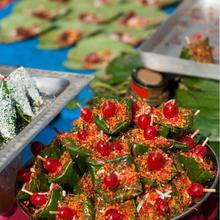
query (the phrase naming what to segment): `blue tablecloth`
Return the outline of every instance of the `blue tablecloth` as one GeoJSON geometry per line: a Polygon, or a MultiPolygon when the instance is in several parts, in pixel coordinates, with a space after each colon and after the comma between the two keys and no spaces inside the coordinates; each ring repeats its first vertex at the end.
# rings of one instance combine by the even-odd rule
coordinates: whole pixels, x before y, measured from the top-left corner
{"type": "MultiPolygon", "coordinates": [[[[36,47],[38,39],[34,38],[26,41],[16,43],[4,44],[0,43],[0,65],[24,66],[25,67],[36,68],[50,70],[73,72],[81,73],[86,74],[94,74],[93,71],[72,70],[65,68],[62,64],[66,59],[68,48],[63,49],[59,50],[38,50],[36,47]]],[[[58,134],[55,132],[54,127],[61,131],[69,131],[72,126],[72,121],[78,117],[80,113],[79,109],[69,110],[65,107],[56,118],[44,129],[35,137],[33,141],[38,140],[45,144],[49,144],[54,137],[58,134]]],[[[92,92],[87,85],[80,93],[77,97],[77,99],[81,104],[82,106],[86,104],[86,102],[92,98],[92,92]]],[[[29,145],[22,151],[22,158],[23,164],[30,160],[32,156],[29,145]]],[[[0,10],[0,19],[1,19],[10,14],[16,2],[8,6],[2,10],[0,10]]],[[[171,6],[164,9],[167,14],[171,14],[175,10],[175,6],[171,6]]],[[[38,1],[34,0],[32,1],[38,1]]]]}

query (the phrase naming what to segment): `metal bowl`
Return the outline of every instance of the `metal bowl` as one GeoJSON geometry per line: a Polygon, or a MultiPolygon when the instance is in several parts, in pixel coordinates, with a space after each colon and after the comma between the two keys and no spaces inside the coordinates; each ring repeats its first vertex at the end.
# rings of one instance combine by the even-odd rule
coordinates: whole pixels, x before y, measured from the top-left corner
{"type": "MultiPolygon", "coordinates": [[[[208,147],[208,151],[206,157],[208,161],[212,161],[214,166],[216,169],[216,175],[214,181],[209,183],[207,186],[210,188],[216,188],[219,178],[220,167],[219,166],[219,160],[217,155],[212,148],[208,145],[205,145],[208,147]]],[[[171,220],[178,220],[182,218],[187,216],[200,207],[208,198],[211,194],[210,192],[206,193],[205,193],[204,197],[192,206],[187,209],[187,210],[176,216],[170,219],[171,220]]],[[[23,212],[26,215],[32,220],[38,220],[34,217],[33,216],[33,212],[25,206],[22,202],[18,201],[17,202],[18,206],[23,212]]]]}

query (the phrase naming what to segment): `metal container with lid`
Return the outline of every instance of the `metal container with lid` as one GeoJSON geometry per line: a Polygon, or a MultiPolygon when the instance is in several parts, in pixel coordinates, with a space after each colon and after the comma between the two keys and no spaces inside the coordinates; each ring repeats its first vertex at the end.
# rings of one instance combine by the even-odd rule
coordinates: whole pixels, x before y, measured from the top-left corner
{"type": "Polygon", "coordinates": [[[143,67],[133,71],[132,76],[131,74],[132,80],[128,91],[129,95],[132,95],[136,97],[140,97],[144,99],[151,105],[157,106],[158,105],[163,102],[167,100],[169,96],[168,85],[168,81],[164,74],[154,71],[143,67]]]}

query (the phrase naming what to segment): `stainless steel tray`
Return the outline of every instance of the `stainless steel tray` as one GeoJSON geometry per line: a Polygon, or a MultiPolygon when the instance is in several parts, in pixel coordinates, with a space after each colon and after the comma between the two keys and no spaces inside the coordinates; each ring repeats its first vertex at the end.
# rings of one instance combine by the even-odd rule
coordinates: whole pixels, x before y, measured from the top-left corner
{"type": "MultiPolygon", "coordinates": [[[[68,73],[63,72],[49,71],[42,70],[36,69],[31,69],[27,68],[28,73],[33,77],[41,93],[43,93],[49,96],[53,96],[54,98],[48,105],[44,107],[23,130],[12,140],[6,144],[2,146],[2,149],[0,151],[0,172],[10,163],[41,130],[55,117],[68,102],[80,92],[80,90],[92,80],[93,76],[89,75],[68,73]]],[[[15,67],[0,66],[0,72],[2,75],[6,75],[13,71],[15,67]]]]}
{"type": "Polygon", "coordinates": [[[177,9],[175,13],[164,23],[160,26],[156,32],[152,35],[150,39],[145,41],[140,48],[140,57],[145,67],[161,72],[200,77],[219,80],[219,24],[220,2],[219,0],[184,0],[182,4],[177,9]],[[190,61],[178,58],[181,50],[185,45],[185,36],[192,37],[194,33],[200,33],[204,37],[209,37],[210,43],[213,49],[213,53],[216,64],[203,64],[198,62],[190,61]]]}

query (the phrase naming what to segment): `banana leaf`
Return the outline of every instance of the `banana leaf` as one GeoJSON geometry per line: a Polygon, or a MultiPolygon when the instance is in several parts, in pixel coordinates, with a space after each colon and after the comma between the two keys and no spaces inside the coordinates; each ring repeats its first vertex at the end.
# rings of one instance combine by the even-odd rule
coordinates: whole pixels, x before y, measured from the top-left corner
{"type": "Polygon", "coordinates": [[[50,20],[66,14],[67,13],[69,9],[68,5],[62,4],[58,2],[55,2],[47,0],[41,0],[33,1],[27,0],[23,0],[19,2],[18,2],[13,10],[13,13],[20,14],[22,13],[24,15],[31,16],[47,20],[50,20]],[[44,15],[45,13],[45,17],[44,15]]]}
{"type": "Polygon", "coordinates": [[[40,49],[58,49],[70,46],[76,43],[83,38],[88,36],[100,30],[100,27],[96,25],[92,25],[81,22],[75,22],[63,21],[58,23],[57,22],[57,27],[43,34],[39,37],[39,42],[37,47],[40,49]],[[70,33],[70,32],[74,33],[75,31],[76,35],[68,42],[62,42],[62,38],[65,34],[66,33],[70,33]]]}
{"type": "Polygon", "coordinates": [[[12,100],[10,95],[5,81],[4,80],[0,80],[0,134],[1,138],[3,141],[7,141],[11,139],[16,136],[16,117],[17,119],[15,107],[13,100],[12,100]]]}
{"type": "Polygon", "coordinates": [[[101,36],[96,36],[98,37],[93,37],[86,39],[82,40],[74,49],[69,50],[68,56],[68,60],[64,62],[64,66],[68,68],[77,69],[98,69],[107,66],[109,62],[119,55],[123,52],[129,52],[133,53],[134,51],[135,50],[131,48],[125,44],[112,40],[107,37],[101,36]],[[96,64],[89,66],[91,67],[86,67],[85,62],[86,57],[90,54],[99,52],[104,50],[108,50],[106,51],[110,52],[110,56],[106,62],[99,64],[100,63],[96,64]]]}
{"type": "Polygon", "coordinates": [[[184,156],[182,155],[177,155],[177,159],[179,163],[183,165],[187,173],[187,174],[191,181],[196,182],[203,183],[203,184],[208,182],[212,180],[213,180],[214,177],[209,170],[203,169],[205,168],[200,167],[199,163],[193,158],[184,156]]]}
{"type": "Polygon", "coordinates": [[[10,42],[21,41],[30,38],[39,34],[47,30],[52,27],[52,23],[36,18],[33,17],[20,14],[13,14],[9,16],[0,21],[0,42],[4,42],[6,43],[10,42]]]}

